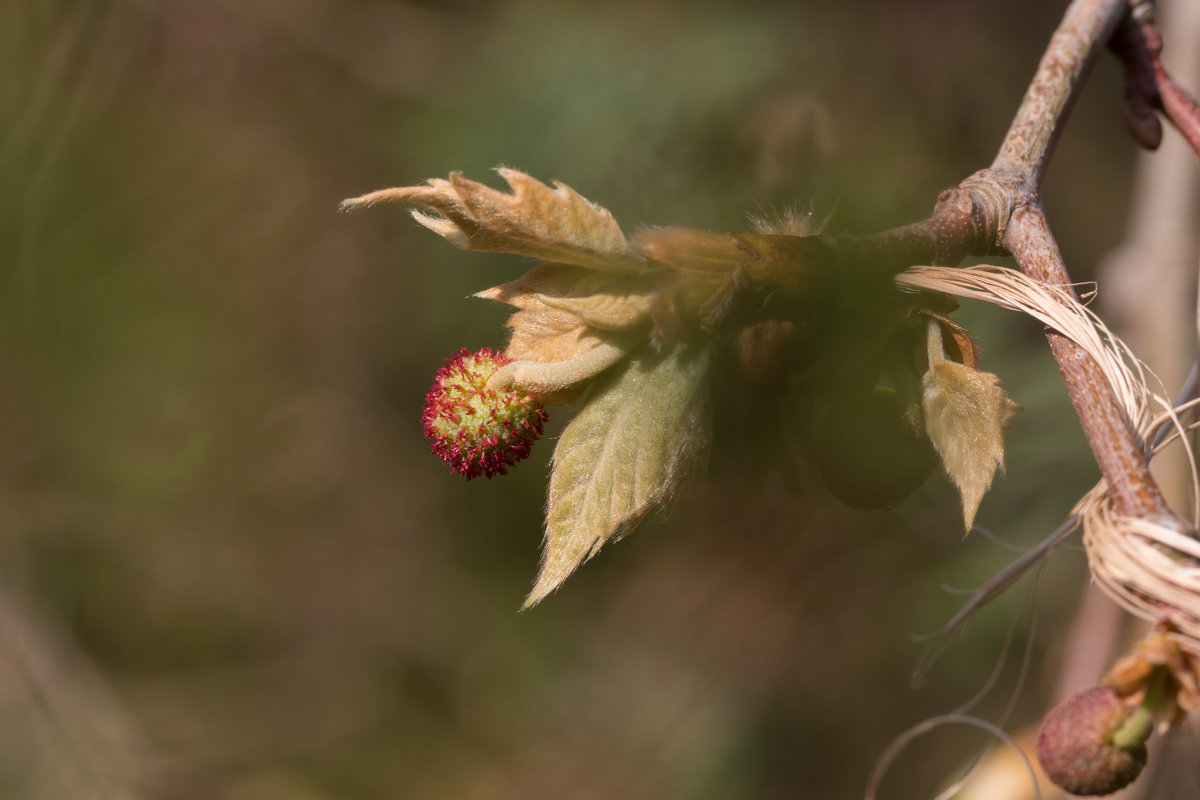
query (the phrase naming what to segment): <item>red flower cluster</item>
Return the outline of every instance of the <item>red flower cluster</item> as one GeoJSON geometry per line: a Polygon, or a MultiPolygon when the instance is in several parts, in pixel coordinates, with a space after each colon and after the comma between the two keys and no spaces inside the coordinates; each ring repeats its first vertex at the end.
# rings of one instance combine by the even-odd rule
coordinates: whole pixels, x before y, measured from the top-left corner
{"type": "Polygon", "coordinates": [[[541,433],[546,415],[540,403],[531,395],[513,391],[498,391],[487,388],[487,382],[501,366],[512,361],[506,356],[485,348],[473,354],[464,348],[446,361],[436,374],[435,383],[427,395],[423,421],[426,437],[432,441],[431,449],[452,471],[469,479],[482,475],[506,474],[508,467],[528,456],[533,443],[541,433]]]}

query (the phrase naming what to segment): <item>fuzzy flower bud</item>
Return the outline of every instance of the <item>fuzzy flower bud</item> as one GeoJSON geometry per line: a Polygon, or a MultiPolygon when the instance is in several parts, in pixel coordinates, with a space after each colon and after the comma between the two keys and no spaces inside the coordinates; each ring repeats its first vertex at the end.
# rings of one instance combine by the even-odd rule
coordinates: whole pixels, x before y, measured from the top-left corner
{"type": "Polygon", "coordinates": [[[481,475],[506,474],[508,467],[529,455],[533,443],[542,432],[546,414],[533,396],[515,391],[498,391],[486,388],[489,378],[511,359],[486,347],[473,354],[464,348],[445,362],[435,375],[435,383],[427,395],[423,421],[426,438],[431,440],[431,449],[452,471],[469,479],[481,475]]]}
{"type": "Polygon", "coordinates": [[[1112,793],[1132,782],[1141,772],[1146,763],[1145,735],[1137,737],[1123,748],[1113,738],[1131,717],[1131,710],[1110,686],[1100,686],[1074,695],[1048,713],[1041,726],[1037,744],[1038,757],[1047,775],[1054,783],[1068,792],[1078,795],[1103,795],[1112,793]]]}

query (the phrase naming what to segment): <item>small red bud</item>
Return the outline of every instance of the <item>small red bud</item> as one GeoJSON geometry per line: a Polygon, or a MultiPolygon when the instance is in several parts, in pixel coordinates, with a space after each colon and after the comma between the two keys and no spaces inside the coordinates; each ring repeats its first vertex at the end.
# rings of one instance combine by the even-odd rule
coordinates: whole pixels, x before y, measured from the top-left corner
{"type": "Polygon", "coordinates": [[[512,359],[486,348],[472,354],[465,348],[445,362],[436,374],[435,383],[427,395],[423,421],[426,438],[431,439],[431,449],[452,471],[469,479],[481,475],[506,474],[507,468],[529,455],[533,443],[542,432],[546,414],[533,396],[515,391],[498,391],[486,388],[487,382],[498,369],[512,359]]]}
{"type": "Polygon", "coordinates": [[[1038,758],[1047,775],[1054,783],[1068,792],[1078,795],[1104,795],[1117,791],[1130,783],[1139,775],[1146,763],[1147,753],[1143,742],[1129,749],[1120,748],[1113,743],[1113,736],[1129,717],[1132,712],[1112,687],[1100,686],[1075,694],[1047,714],[1040,728],[1037,745],[1038,758]]]}

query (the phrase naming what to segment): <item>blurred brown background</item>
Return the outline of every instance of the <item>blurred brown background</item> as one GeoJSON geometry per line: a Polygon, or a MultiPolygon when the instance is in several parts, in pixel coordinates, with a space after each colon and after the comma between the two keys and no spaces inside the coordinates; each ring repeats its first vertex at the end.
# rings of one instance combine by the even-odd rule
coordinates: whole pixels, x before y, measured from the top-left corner
{"type": "MultiPolygon", "coordinates": [[[[429,2],[386,0],[3,0],[0,24],[0,796],[16,798],[168,798],[217,800],[850,798],[860,796],[875,758],[906,726],[955,707],[984,685],[1016,617],[1015,654],[980,711],[996,720],[1016,692],[1010,730],[1037,717],[1048,701],[1085,566],[1077,548],[1057,553],[1038,586],[1036,627],[1021,588],[994,603],[948,650],[919,689],[908,682],[924,648],[909,637],[938,627],[963,601],[942,586],[975,587],[1016,554],[978,535],[963,541],[956,497],[940,475],[894,512],[864,514],[839,507],[778,451],[746,445],[748,408],[722,420],[714,463],[671,514],[603,552],[538,609],[516,613],[537,567],[549,440],[507,479],[462,483],[428,454],[419,421],[424,392],[442,359],[457,348],[503,345],[503,312],[467,295],[520,273],[520,259],[457,252],[392,208],[339,216],[340,198],[459,170],[486,181],[498,163],[564,182],[613,211],[628,233],[641,223],[746,229],[745,214],[812,200],[836,232],[875,231],[924,216],[939,190],[989,162],[1063,5],[1043,2],[749,2],[528,0],[429,2]],[[1018,656],[1028,642],[1033,669],[1018,689],[1018,656]]],[[[1038,541],[1098,477],[1036,326],[986,308],[960,311],[1023,412],[1012,426],[1007,474],[984,503],[979,521],[1019,547],[1038,541]]],[[[1048,210],[1075,278],[1085,278],[1122,236],[1134,153],[1120,121],[1120,74],[1106,59],[1078,109],[1047,179],[1048,210]]],[[[951,729],[919,741],[884,783],[884,797],[927,798],[988,740],[975,730],[951,729]]]]}

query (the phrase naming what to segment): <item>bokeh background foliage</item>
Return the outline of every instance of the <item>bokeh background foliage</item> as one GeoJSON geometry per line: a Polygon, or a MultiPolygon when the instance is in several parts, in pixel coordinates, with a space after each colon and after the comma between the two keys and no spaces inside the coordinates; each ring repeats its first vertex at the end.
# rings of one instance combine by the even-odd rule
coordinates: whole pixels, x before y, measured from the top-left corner
{"type": "MultiPolygon", "coordinates": [[[[670,516],[606,551],[538,609],[516,613],[536,568],[549,441],[507,479],[461,483],[427,454],[418,421],[424,392],[442,358],[457,348],[503,344],[503,312],[466,296],[521,272],[519,259],[455,252],[392,208],[340,217],[337,200],[385,185],[412,183],[456,169],[480,179],[497,163],[568,183],[623,222],[746,229],[745,213],[813,202],[835,232],[874,231],[923,216],[939,190],[988,162],[1061,9],[1043,2],[683,2],[296,0],[6,0],[0,7],[0,795],[11,798],[143,797],[317,800],[328,798],[846,798],[860,793],[873,760],[898,730],[967,698],[992,670],[1022,595],[1007,596],[983,614],[917,690],[908,681],[921,650],[908,636],[938,626],[961,601],[938,587],[977,585],[1013,555],[979,536],[962,541],[956,496],[940,475],[891,513],[841,509],[783,449],[754,403],[726,400],[711,467],[670,516]]],[[[984,504],[979,521],[1020,545],[1038,540],[1097,477],[1036,327],[983,308],[960,311],[1023,412],[1011,429],[1008,473],[984,504]]],[[[1046,189],[1050,216],[1078,278],[1119,238],[1132,155],[1119,121],[1117,70],[1103,63],[1061,146],[1046,189]]],[[[1036,718],[1050,688],[1064,624],[1084,575],[1081,553],[1058,554],[1039,590],[1035,664],[1011,723],[1036,718]]],[[[917,746],[884,786],[892,797],[922,797],[984,740],[958,731],[917,746]]],[[[985,710],[998,712],[1012,690],[1014,666],[985,710]]]]}

